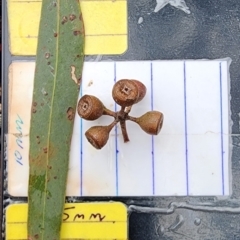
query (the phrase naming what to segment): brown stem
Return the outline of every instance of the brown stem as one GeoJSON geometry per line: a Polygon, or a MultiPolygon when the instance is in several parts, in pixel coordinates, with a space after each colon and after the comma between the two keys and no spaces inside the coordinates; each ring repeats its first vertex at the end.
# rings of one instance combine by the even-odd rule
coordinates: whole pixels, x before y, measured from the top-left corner
{"type": "Polygon", "coordinates": [[[125,120],[131,120],[129,121],[137,122],[137,118],[131,116],[127,116],[127,119],[125,120]]]}
{"type": "Polygon", "coordinates": [[[119,121],[115,120],[109,125],[108,124],[109,133],[112,129],[118,122],[119,121]]]}
{"type": "Polygon", "coordinates": [[[105,107],[104,106],[103,115],[108,115],[113,117],[116,118],[117,114],[109,109],[105,107]]]}
{"type": "Polygon", "coordinates": [[[121,120],[120,123],[121,129],[123,136],[123,137],[125,143],[129,141],[129,139],[126,127],[126,121],[125,120],[121,120]]]}
{"type": "Polygon", "coordinates": [[[127,117],[128,114],[125,112],[125,107],[121,107],[121,110],[118,112],[117,113],[116,119],[118,119],[120,121],[125,121],[127,117]]]}

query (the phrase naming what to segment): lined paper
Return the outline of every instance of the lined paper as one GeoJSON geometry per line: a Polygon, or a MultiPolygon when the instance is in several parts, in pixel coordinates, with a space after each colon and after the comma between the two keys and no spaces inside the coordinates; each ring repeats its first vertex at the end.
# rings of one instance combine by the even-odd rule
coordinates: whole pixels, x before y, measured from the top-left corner
{"type": "MultiPolygon", "coordinates": [[[[151,110],[158,110],[164,113],[163,128],[158,136],[151,136],[142,131],[139,126],[131,122],[127,122],[127,126],[130,142],[124,143],[119,125],[112,130],[107,145],[100,151],[93,148],[87,141],[84,134],[87,129],[95,125],[109,125],[113,119],[106,115],[95,121],[86,121],[81,119],[76,115],[70,155],[70,160],[67,192],[67,196],[167,196],[176,195],[180,196],[193,195],[229,195],[231,191],[230,187],[229,138],[229,92],[228,59],[222,60],[157,61],[105,62],[86,62],[84,66],[82,85],[79,98],[85,94],[95,95],[111,110],[119,109],[111,97],[111,91],[114,84],[118,79],[137,79],[143,82],[147,88],[147,93],[144,99],[132,108],[130,115],[137,117],[151,110]]],[[[28,158],[26,159],[28,152],[28,133],[25,129],[29,128],[30,116],[30,111],[22,107],[16,108],[18,101],[15,91],[28,101],[27,97],[32,89],[34,66],[34,62],[14,62],[11,67],[10,81],[9,118],[9,194],[16,196],[26,196],[27,190],[28,158]],[[13,152],[16,147],[16,119],[18,115],[26,125],[23,132],[24,152],[21,148],[24,158],[19,165],[13,152]]]]}
{"type": "MultiPolygon", "coordinates": [[[[128,26],[127,19],[127,0],[81,0],[80,2],[83,15],[85,31],[85,48],[84,52],[86,55],[107,54],[122,54],[128,49],[127,30],[128,26]]],[[[25,56],[36,55],[38,31],[40,18],[41,6],[42,0],[8,0],[8,10],[9,32],[10,39],[9,40],[11,54],[25,56]]],[[[52,8],[51,4],[48,8],[52,8]]],[[[52,40],[50,36],[48,40],[52,40]]]]}

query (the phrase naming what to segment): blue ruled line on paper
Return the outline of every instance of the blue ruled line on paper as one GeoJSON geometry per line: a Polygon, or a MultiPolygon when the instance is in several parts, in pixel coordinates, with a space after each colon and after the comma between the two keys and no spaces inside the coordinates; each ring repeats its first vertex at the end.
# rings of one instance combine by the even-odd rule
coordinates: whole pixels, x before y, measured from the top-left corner
{"type": "MultiPolygon", "coordinates": [[[[115,157],[116,173],[116,196],[118,196],[118,176],[119,178],[118,173],[118,156],[119,152],[118,148],[118,144],[117,135],[118,137],[117,124],[115,127],[115,157]]],[[[116,62],[114,62],[114,83],[116,83],[116,62]]],[[[115,102],[115,113],[117,110],[117,105],[115,102]]]]}
{"type": "MultiPolygon", "coordinates": [[[[152,194],[155,195],[155,164],[154,147],[154,138],[152,135],[151,141],[152,149],[151,153],[152,157],[152,194]]],[[[153,112],[153,69],[152,62],[150,63],[151,75],[151,109],[153,112]]]]}
{"type": "Polygon", "coordinates": [[[186,84],[186,62],[184,61],[183,69],[184,79],[184,110],[185,126],[185,150],[186,166],[186,192],[188,196],[189,194],[189,183],[188,166],[188,140],[187,123],[187,101],[186,84]]]}
{"type": "MultiPolygon", "coordinates": [[[[82,191],[83,187],[82,189],[83,185],[83,145],[82,143],[83,139],[82,135],[83,131],[83,125],[82,127],[83,122],[81,117],[80,119],[80,196],[84,195],[83,194],[83,189],[82,191]]],[[[80,97],[82,97],[82,88],[81,86],[80,93],[80,97]]]]}
{"type": "MultiPolygon", "coordinates": [[[[83,143],[83,135],[82,137],[83,131],[83,122],[81,117],[80,120],[80,196],[83,196],[83,146],[82,141],[83,143]]],[[[81,86],[80,93],[80,97],[82,97],[82,88],[81,86]]]]}
{"type": "Polygon", "coordinates": [[[222,66],[220,61],[219,65],[219,69],[220,83],[220,113],[221,117],[220,115],[221,127],[221,159],[222,175],[222,193],[224,196],[225,192],[224,177],[224,157],[223,140],[223,114],[222,97],[222,66]]]}

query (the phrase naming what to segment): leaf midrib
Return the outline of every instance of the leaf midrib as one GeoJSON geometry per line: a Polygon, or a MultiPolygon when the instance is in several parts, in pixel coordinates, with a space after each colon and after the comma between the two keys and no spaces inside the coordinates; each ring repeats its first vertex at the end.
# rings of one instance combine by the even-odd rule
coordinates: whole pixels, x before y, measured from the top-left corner
{"type": "MultiPolygon", "coordinates": [[[[55,62],[54,77],[52,94],[51,105],[49,121],[48,133],[47,142],[47,156],[46,169],[45,182],[44,191],[43,208],[43,212],[42,225],[44,230],[45,224],[45,220],[44,222],[45,217],[45,213],[46,199],[47,182],[48,176],[48,170],[47,166],[49,165],[49,153],[50,151],[49,146],[50,140],[50,136],[52,121],[53,106],[55,89],[56,87],[56,79],[58,67],[58,59],[59,49],[58,51],[59,43],[59,37],[57,37],[56,40],[56,57],[55,62]]],[[[59,29],[60,11],[60,0],[57,0],[57,33],[59,33],[59,29]]],[[[42,238],[42,240],[44,240],[44,235],[45,231],[43,231],[42,238]]]]}

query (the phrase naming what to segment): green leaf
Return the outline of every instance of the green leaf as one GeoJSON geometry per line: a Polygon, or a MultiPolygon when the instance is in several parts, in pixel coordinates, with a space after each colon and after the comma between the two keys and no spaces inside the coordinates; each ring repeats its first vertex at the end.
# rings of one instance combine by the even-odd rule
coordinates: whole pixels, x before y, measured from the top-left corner
{"type": "Polygon", "coordinates": [[[84,33],[84,27],[79,2],[76,0],[43,0],[39,32],[37,53],[32,106],[30,134],[30,144],[29,163],[30,167],[29,178],[28,200],[29,204],[28,211],[28,239],[55,240],[60,239],[60,232],[65,196],[66,184],[68,169],[70,146],[72,134],[75,110],[80,87],[83,63],[84,33]]]}

